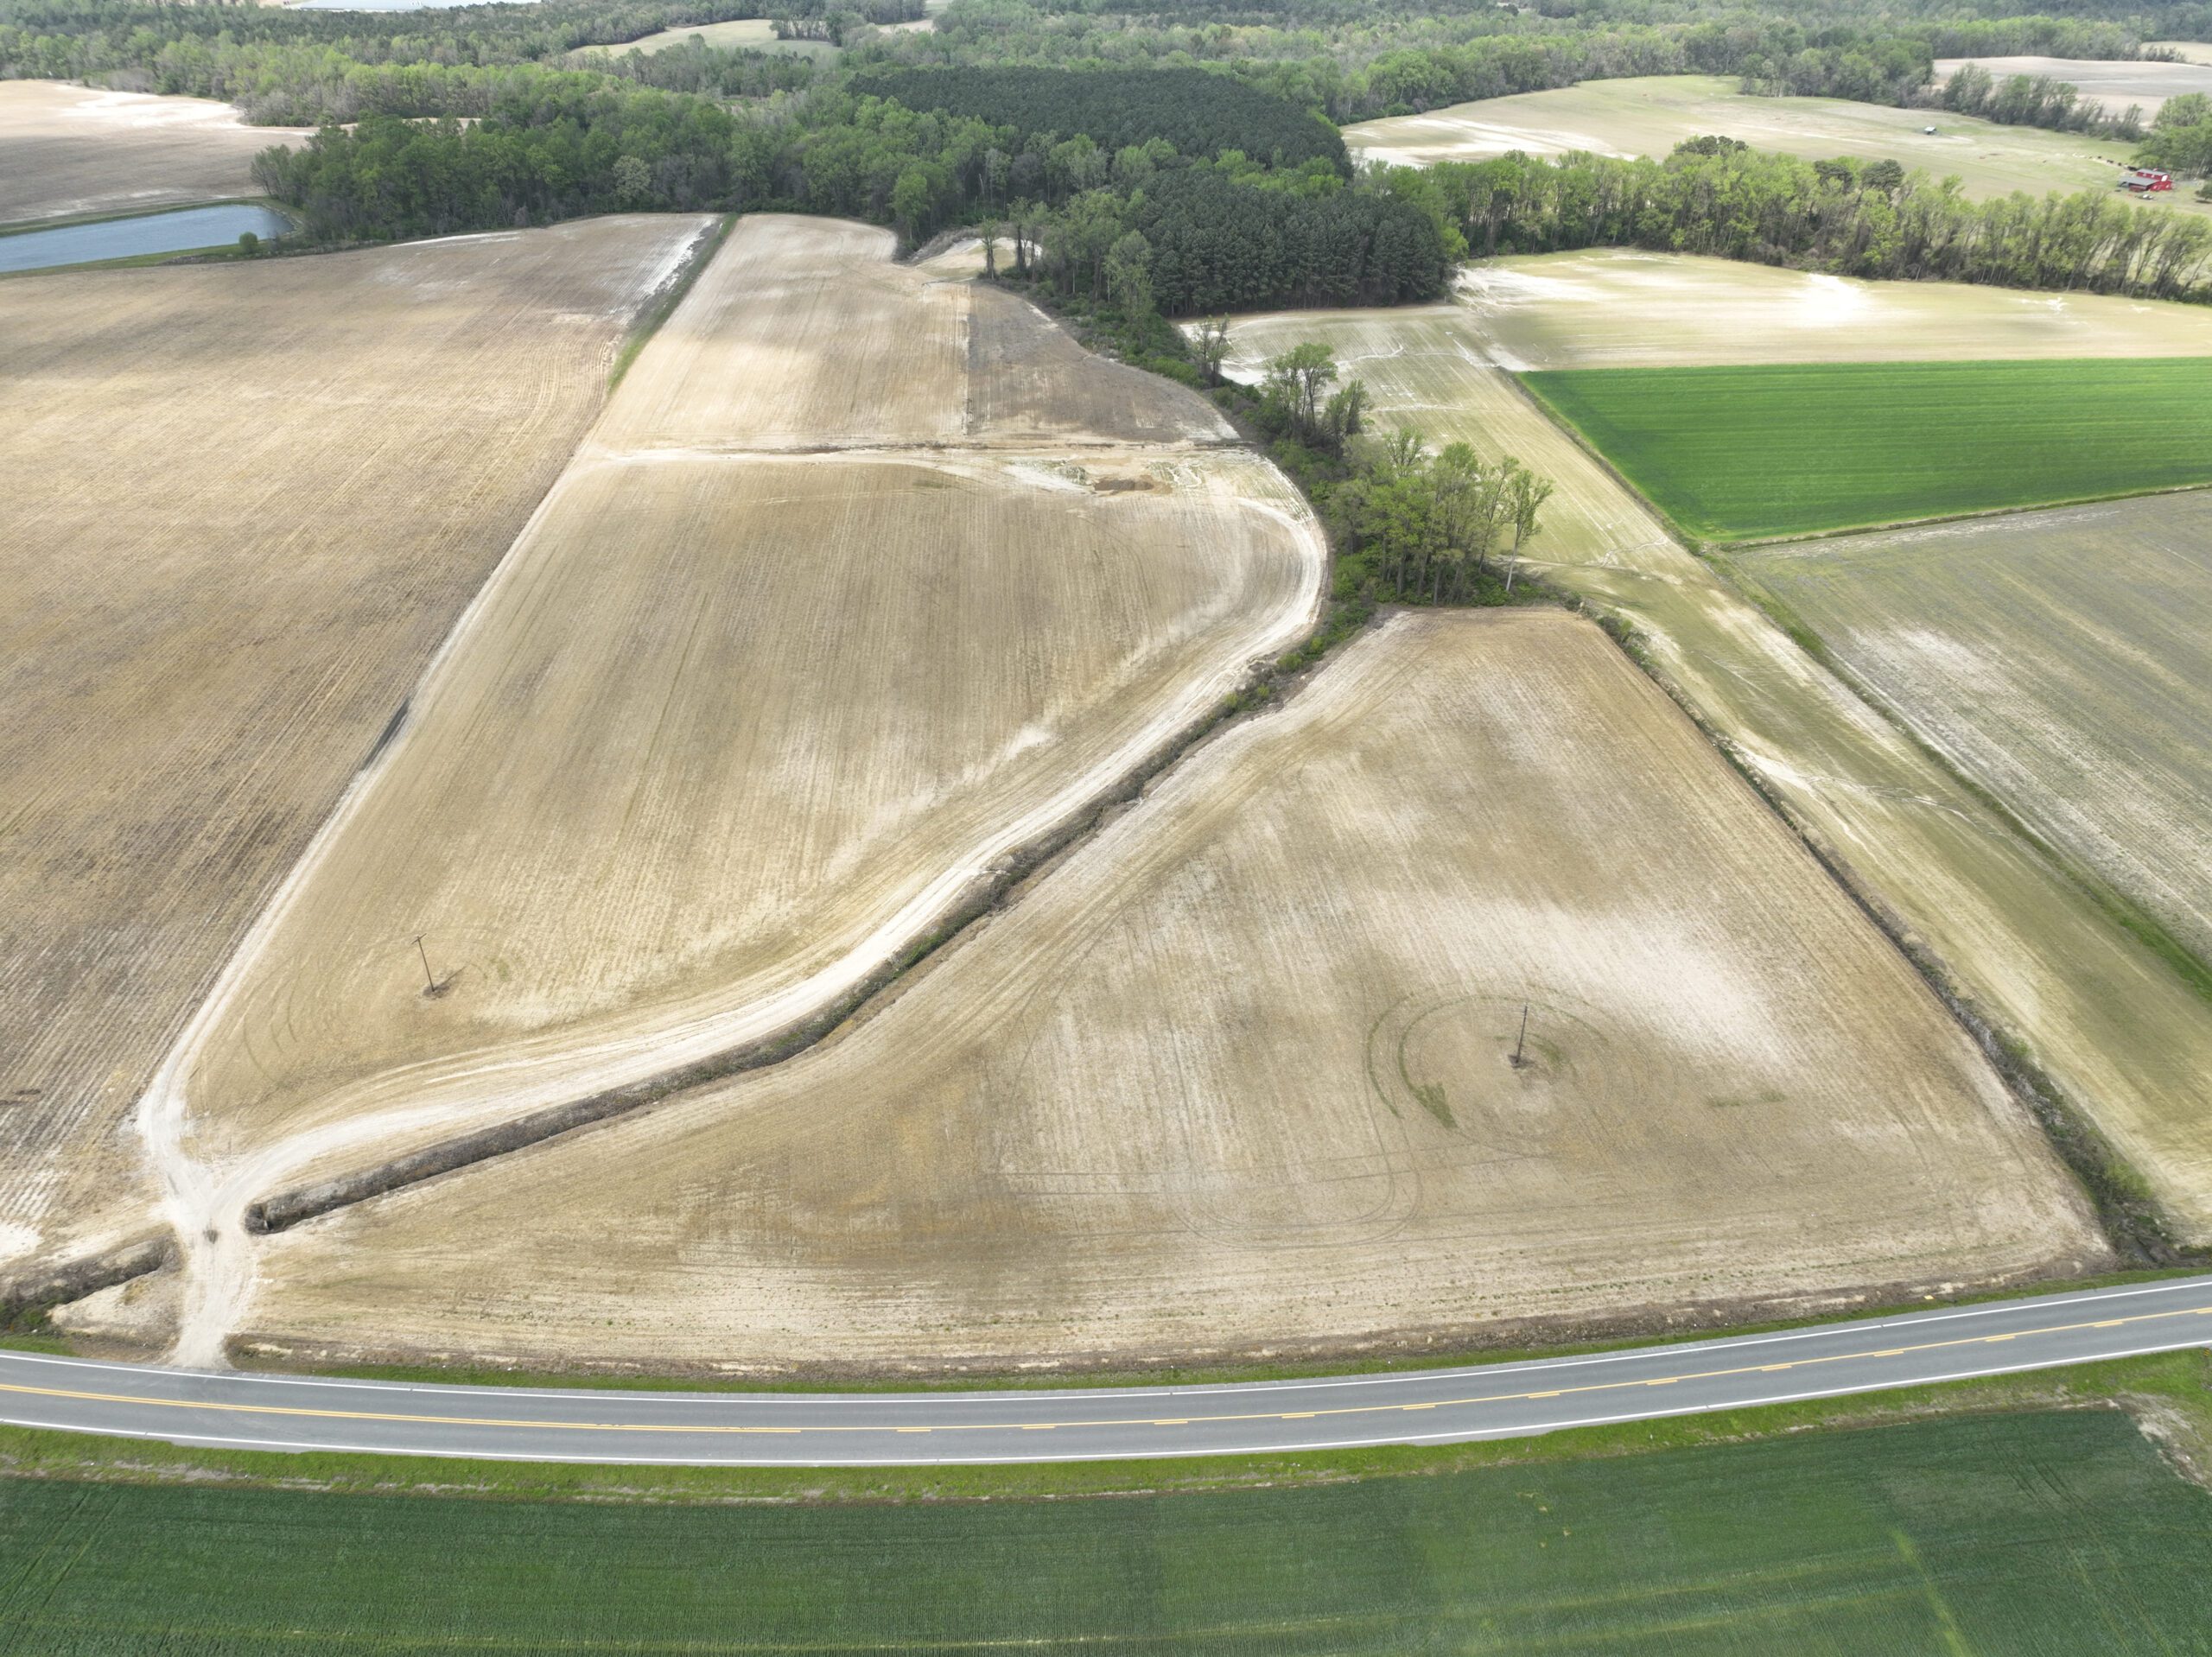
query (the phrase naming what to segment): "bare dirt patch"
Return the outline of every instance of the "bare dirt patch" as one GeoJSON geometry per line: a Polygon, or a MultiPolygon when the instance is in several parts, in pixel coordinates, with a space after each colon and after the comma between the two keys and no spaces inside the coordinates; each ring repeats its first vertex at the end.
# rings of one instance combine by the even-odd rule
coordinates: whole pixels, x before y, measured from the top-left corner
{"type": "Polygon", "coordinates": [[[1401,617],[1348,650],[1287,708],[1219,737],[857,1029],[781,1068],[268,1239],[249,1330],[280,1343],[750,1367],[1143,1357],[1413,1338],[1694,1303],[1805,1304],[1873,1283],[2007,1277],[2095,1260],[2102,1248],[2032,1126],[1910,970],[1665,698],[1588,622],[1542,612],[1401,617]]]}
{"type": "MultiPolygon", "coordinates": [[[[242,1288],[244,1204],[302,1178],[380,1164],[423,1143],[652,1078],[795,1028],[852,992],[992,882],[1000,862],[1096,806],[1311,625],[1326,549],[1300,497],[1191,392],[1084,356],[1040,312],[890,263],[890,237],[857,225],[774,218],[745,222],[638,359],[607,410],[411,702],[408,719],[289,880],[147,1095],[157,1153],[179,1179],[181,1230],[218,1235],[206,1283],[242,1288]]],[[[213,1353],[222,1317],[188,1301],[196,1352],[213,1353]]]]}
{"type": "Polygon", "coordinates": [[[1289,313],[1242,320],[1234,333],[1240,373],[1303,339],[1327,341],[1371,390],[1377,427],[1418,426],[1437,441],[1463,439],[1490,453],[1512,452],[1559,484],[1548,526],[1530,549],[1553,579],[1635,626],[1655,663],[1860,892],[1948,975],[1971,1012],[2009,1032],[2035,1064],[2143,1175],[2180,1240],[2212,1241],[2212,1127],[2202,1112],[2203,1077],[2212,1074],[2212,1006],[1957,778],[1815,660],[1743,595],[1669,538],[1646,507],[1605,467],[1566,436],[1493,361],[1491,343],[1465,308],[1442,306],[1388,312],[1289,313]]]}
{"type": "Polygon", "coordinates": [[[1609,250],[1481,261],[1463,270],[1456,296],[1472,314],[1490,356],[1518,371],[1777,363],[2144,358],[2212,354],[2212,314],[2205,307],[2083,295],[2036,293],[1953,283],[1865,281],[1713,258],[1609,250]]]}
{"type": "MultiPolygon", "coordinates": [[[[1745,96],[1729,77],[1669,76],[1594,80],[1569,87],[1453,105],[1421,114],[1362,123],[1345,128],[1344,137],[1356,158],[1418,166],[1441,161],[1478,160],[1515,150],[1547,156],[1580,150],[1604,156],[1662,157],[1688,137],[1715,134],[1736,137],[1755,148],[1813,159],[1846,156],[1867,161],[1891,159],[1936,179],[1956,175],[1967,196],[1982,200],[2022,191],[2038,199],[2052,192],[2115,191],[2118,168],[2128,160],[2133,146],[2123,141],[2001,124],[1974,117],[1834,99],[1745,96]]],[[[2212,211],[2179,193],[2145,210],[2212,211]]]]}
{"type": "Polygon", "coordinates": [[[1233,432],[1205,400],[1154,376],[1090,355],[1033,307],[1005,291],[970,283],[964,256],[915,266],[894,263],[891,232],[842,220],[755,214],[743,219],[646,353],[633,365],[592,441],[601,450],[812,451],[873,446],[1113,444],[1232,441],[1233,432]]]}
{"type": "Polygon", "coordinates": [[[2212,493],[2196,492],[1750,551],[1730,561],[1815,631],[1843,663],[1913,727],[2056,844],[2150,909],[2203,958],[2212,959],[2212,493]]]}
{"type": "Polygon", "coordinates": [[[252,156],[271,145],[302,143],[310,134],[303,129],[246,126],[234,107],[211,100],[124,92],[52,81],[0,80],[0,225],[80,215],[121,213],[259,194],[250,173],[252,156]]]}
{"type": "Polygon", "coordinates": [[[1974,59],[1936,60],[1934,69],[1939,83],[1969,64],[1978,64],[1999,83],[2016,76],[2049,79],[2075,86],[2085,99],[2102,103],[2108,116],[2118,117],[2131,105],[2139,106],[2145,121],[2155,117],[2168,98],[2191,92],[2212,93],[2212,62],[2077,60],[2023,55],[1974,59]]]}
{"type": "Polygon", "coordinates": [[[149,1217],[139,1146],[124,1121],[165,1049],[401,706],[435,649],[565,461],[602,397],[608,365],[631,317],[704,221],[633,218],[314,258],[202,268],[23,277],[0,287],[0,1232],[14,1254],[50,1253],[149,1217]]]}

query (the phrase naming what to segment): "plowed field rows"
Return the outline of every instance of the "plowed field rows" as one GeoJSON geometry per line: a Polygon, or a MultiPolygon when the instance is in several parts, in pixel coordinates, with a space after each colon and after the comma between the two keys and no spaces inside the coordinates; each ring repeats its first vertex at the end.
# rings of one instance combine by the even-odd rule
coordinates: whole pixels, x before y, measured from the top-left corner
{"type": "Polygon", "coordinates": [[[2101,60],[2020,55],[1974,59],[1940,59],[1934,65],[1939,84],[1968,64],[1978,65],[2000,85],[2012,77],[2045,78],[2075,86],[2083,100],[2101,103],[2108,116],[2118,117],[2132,105],[2139,107],[2147,124],[2171,98],[2192,92],[2212,93],[2212,63],[2192,61],[2101,60]]]}
{"type": "Polygon", "coordinates": [[[1436,307],[1392,312],[1292,313],[1243,320],[1234,335],[1242,374],[1303,339],[1327,341],[1371,390],[1378,428],[1418,425],[1437,441],[1463,438],[1491,453],[1512,452],[1559,483],[1545,530],[1531,549],[1556,580],[1634,625],[1664,670],[1838,863],[1947,968],[1967,999],[2017,1036],[2045,1073],[2120,1146],[2186,1237],[2212,1239],[2212,1127],[2202,1109],[2204,1076],[2212,1075],[2212,1008],[2158,956],[2119,928],[2096,901],[2015,834],[2003,817],[1823,668],[1745,598],[1665,536],[1649,511],[1546,416],[1490,359],[1491,343],[1465,308],[1436,307]]]}
{"type": "Polygon", "coordinates": [[[311,1167],[380,1162],[416,1141],[645,1078],[785,1028],[819,1010],[931,929],[1012,852],[1102,797],[1310,624],[1325,549],[1297,493],[1189,391],[1088,359],[1036,310],[890,262],[891,236],[857,225],[748,217],[632,367],[603,417],[440,660],[402,727],[209,1002],[160,1089],[212,1220],[311,1167]]]}
{"type": "Polygon", "coordinates": [[[1732,562],[1808,626],[1904,719],[2054,842],[2147,907],[2202,958],[2212,959],[2212,493],[2193,493],[1813,543],[1740,555],[1732,562]]]}
{"type": "Polygon", "coordinates": [[[299,143],[309,135],[305,129],[247,127],[232,106],[210,100],[116,92],[49,81],[0,80],[0,225],[71,216],[149,210],[185,203],[259,194],[250,172],[253,156],[271,145],[299,143]]]}
{"type": "Polygon", "coordinates": [[[1217,739],[871,1020],[822,1050],[584,1137],[538,1148],[270,1240],[250,1328],[290,1344],[780,1367],[1271,1350],[1707,1303],[1793,1304],[1866,1286],[2006,1276],[2099,1259],[2101,1248],[2037,1132],[1907,966],[1663,696],[1590,624],[1548,612],[1400,617],[1355,645],[1287,708],[1217,739]]]}
{"type": "Polygon", "coordinates": [[[1783,363],[2151,358],[2212,354],[2212,311],[2202,306],[1936,283],[1870,282],[1712,258],[1604,249],[1592,251],[1486,260],[1465,267],[1459,280],[1459,300],[1473,313],[1489,356],[1515,371],[1783,363]]]}
{"type": "Polygon", "coordinates": [[[144,1214],[141,1150],[124,1121],[162,1054],[413,688],[433,651],[563,465],[601,398],[612,356],[635,310],[702,226],[700,219],[632,219],[255,265],[24,277],[0,289],[0,1263],[144,1214]]]}
{"type": "MultiPolygon", "coordinates": [[[[2022,191],[2038,199],[2051,192],[2113,191],[2133,147],[2123,141],[1994,123],[1974,117],[1837,99],[1744,95],[1732,77],[1665,76],[1592,80],[1578,86],[1452,105],[1423,113],[1360,123],[1344,130],[1355,159],[1410,165],[1487,158],[1516,150],[1547,156],[1580,150],[1606,156],[1663,157],[1686,138],[1725,134],[1758,149],[1812,159],[1894,160],[1935,180],[1956,175],[1968,198],[1986,199],[2022,191]]],[[[2212,212],[2178,192],[2146,211],[2212,212]]]]}

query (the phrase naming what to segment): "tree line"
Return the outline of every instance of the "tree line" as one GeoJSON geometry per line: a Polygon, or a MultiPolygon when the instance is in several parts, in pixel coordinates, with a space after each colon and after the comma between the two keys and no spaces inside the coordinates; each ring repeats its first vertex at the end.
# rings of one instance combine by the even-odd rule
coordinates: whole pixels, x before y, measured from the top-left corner
{"type": "Polygon", "coordinates": [[[1317,305],[1369,306],[1437,297],[1447,286],[1454,250],[1428,213],[1385,188],[1344,185],[1317,160],[1294,173],[1262,169],[1232,152],[1213,162],[1167,167],[1075,195],[1056,210],[1017,203],[1004,223],[986,225],[992,241],[1007,238],[1011,274],[1043,281],[1061,298],[1112,304],[1126,314],[1178,316],[1218,311],[1317,305]]]}
{"type": "Polygon", "coordinates": [[[1184,156],[1206,156],[1233,149],[1292,168],[1316,158],[1349,176],[1351,168],[1344,142],[1333,125],[1296,104],[1212,72],[1184,67],[1071,73],[1065,69],[1019,67],[926,69],[861,74],[848,84],[850,92],[893,99],[911,109],[969,117],[1020,131],[1085,135],[1108,151],[1162,138],[1184,156]]]}
{"type": "Polygon", "coordinates": [[[2212,302],[2212,219],[2101,193],[1968,201],[1951,181],[1937,181],[1893,162],[1810,161],[1751,150],[1732,138],[1692,139],[1662,161],[1569,156],[1549,161],[1516,154],[1486,162],[1389,170],[1385,187],[1424,207],[1480,256],[1618,246],[1708,255],[1873,278],[1927,279],[2212,302]]]}
{"type": "Polygon", "coordinates": [[[309,235],[338,240],[376,239],[527,225],[610,211],[810,211],[890,223],[911,243],[980,218],[1007,217],[1017,225],[1018,259],[1063,292],[1178,314],[1214,308],[1322,303],[1382,304],[1439,295],[1448,279],[1452,249],[1431,213],[1391,190],[1350,182],[1324,158],[1277,169],[1234,152],[1186,158],[1160,136],[1109,153],[1084,133],[1071,139],[850,94],[817,93],[800,110],[741,112],[704,99],[611,82],[604,75],[518,67],[500,73],[515,78],[480,120],[411,121],[372,115],[349,129],[323,127],[304,146],[272,148],[256,159],[256,179],[272,197],[302,212],[309,235]]]}
{"type": "Polygon", "coordinates": [[[2136,157],[2139,164],[2170,170],[2177,175],[2208,180],[2208,190],[2199,190],[2202,195],[2212,189],[2212,98],[2200,92],[2169,98],[2162,107],[2136,157]]]}

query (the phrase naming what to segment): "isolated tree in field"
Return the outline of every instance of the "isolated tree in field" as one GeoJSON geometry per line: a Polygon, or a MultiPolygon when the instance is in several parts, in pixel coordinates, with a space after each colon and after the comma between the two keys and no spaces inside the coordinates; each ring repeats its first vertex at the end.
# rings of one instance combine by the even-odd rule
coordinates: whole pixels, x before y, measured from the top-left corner
{"type": "Polygon", "coordinates": [[[1224,381],[1223,366],[1230,348],[1230,323],[1227,315],[1219,315],[1209,319],[1200,325],[1193,340],[1193,350],[1208,384],[1218,384],[1224,381]]]}
{"type": "Polygon", "coordinates": [[[997,276],[996,257],[998,245],[1002,235],[1002,228],[997,220],[985,220],[978,227],[978,233],[985,261],[987,278],[995,280],[997,276]]]}
{"type": "Polygon", "coordinates": [[[1539,532],[1541,510],[1554,491],[1554,485],[1548,479],[1540,478],[1514,462],[1507,462],[1516,468],[1510,492],[1510,517],[1513,530],[1512,550],[1517,557],[1524,543],[1539,532]]]}
{"type": "Polygon", "coordinates": [[[1262,393],[1278,405],[1300,436],[1309,441],[1321,434],[1322,397],[1338,375],[1332,350],[1325,345],[1309,341],[1268,362],[1262,393]]]}

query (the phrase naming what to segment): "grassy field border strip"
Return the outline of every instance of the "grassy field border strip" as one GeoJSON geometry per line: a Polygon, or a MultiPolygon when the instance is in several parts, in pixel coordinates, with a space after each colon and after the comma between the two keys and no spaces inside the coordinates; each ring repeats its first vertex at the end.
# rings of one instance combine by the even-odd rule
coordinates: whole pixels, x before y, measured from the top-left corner
{"type": "MultiPolygon", "coordinates": [[[[1046,1423],[956,1422],[900,1425],[818,1425],[784,1428],[729,1423],[632,1423],[425,1414],[158,1397],[0,1382],[1,1394],[217,1413],[540,1431],[734,1436],[772,1434],[850,1434],[1003,1432],[1010,1426],[1085,1429],[1167,1425],[1150,1417],[1092,1418],[1046,1423]]],[[[2212,1317],[2212,1305],[2139,1313],[2115,1319],[2085,1321],[1990,1335],[1959,1336],[1872,1352],[1851,1351],[1789,1361],[1778,1365],[1738,1365],[1656,1378],[1597,1381],[1554,1389],[1470,1395],[1423,1405],[1357,1404],[1288,1412],[1251,1411],[1217,1413],[1183,1420],[1207,1425],[1398,1413],[1419,1407],[1464,1408],[1554,1397],[1613,1392],[1882,1358],[2194,1317],[2212,1317]]],[[[1897,1384],[1918,1384],[1923,1378],[1916,1377],[1897,1384]]]]}

